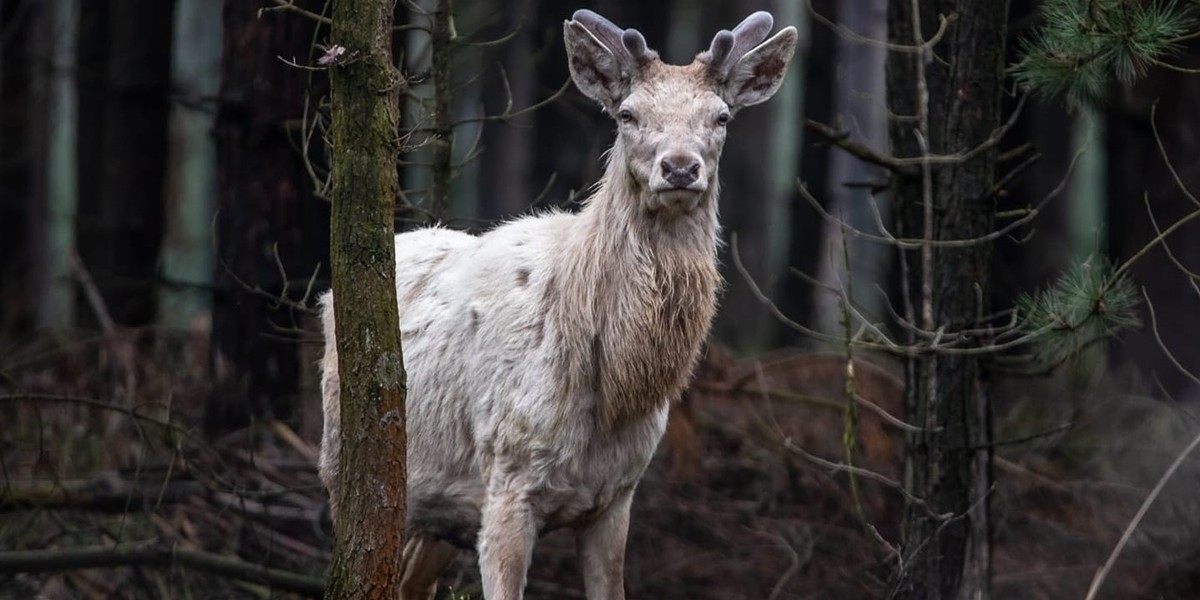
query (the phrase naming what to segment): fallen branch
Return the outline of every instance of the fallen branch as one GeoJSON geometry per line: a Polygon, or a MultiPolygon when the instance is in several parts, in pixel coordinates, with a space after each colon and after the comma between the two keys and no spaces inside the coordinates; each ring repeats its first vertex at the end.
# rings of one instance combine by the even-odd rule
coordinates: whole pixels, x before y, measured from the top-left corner
{"type": "Polygon", "coordinates": [[[211,553],[183,548],[161,540],[112,547],[94,546],[74,548],[0,552],[0,574],[31,573],[98,568],[155,566],[160,567],[183,566],[238,580],[263,584],[279,590],[287,591],[314,598],[321,598],[324,591],[324,577],[306,575],[267,567],[211,553]]]}
{"type": "Polygon", "coordinates": [[[204,496],[207,492],[201,484],[195,481],[145,482],[132,482],[112,476],[82,481],[67,481],[33,482],[8,486],[0,490],[0,514],[13,511],[33,509],[52,510],[82,510],[112,513],[124,513],[135,510],[150,509],[162,505],[179,503],[191,498],[204,496]]]}

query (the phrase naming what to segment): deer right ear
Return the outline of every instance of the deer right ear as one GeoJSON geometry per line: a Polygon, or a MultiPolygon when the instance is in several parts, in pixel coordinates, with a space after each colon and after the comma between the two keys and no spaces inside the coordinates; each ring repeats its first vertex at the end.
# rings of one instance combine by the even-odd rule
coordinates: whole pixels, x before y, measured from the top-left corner
{"type": "Polygon", "coordinates": [[[622,70],[622,66],[618,57],[580,23],[574,20],[564,22],[564,35],[570,72],[573,80],[582,93],[601,103],[611,114],[620,102],[628,93],[628,81],[622,70]]]}

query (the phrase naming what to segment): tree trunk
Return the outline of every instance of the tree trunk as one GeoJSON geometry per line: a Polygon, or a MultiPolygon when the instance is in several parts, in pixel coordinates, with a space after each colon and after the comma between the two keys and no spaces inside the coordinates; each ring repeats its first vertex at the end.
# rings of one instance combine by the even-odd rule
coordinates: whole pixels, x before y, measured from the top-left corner
{"type": "MultiPolygon", "coordinates": [[[[776,300],[784,268],[789,264],[790,232],[787,227],[795,197],[794,176],[798,169],[800,151],[802,98],[799,93],[805,76],[803,60],[811,41],[803,10],[776,6],[776,29],[795,25],[800,33],[797,49],[798,60],[792,63],[777,100],[737,114],[738,126],[730,130],[720,165],[722,225],[728,242],[736,234],[739,253],[747,273],[765,294],[776,300]]],[[[734,266],[731,247],[722,250],[721,262],[728,287],[723,295],[722,307],[713,324],[713,333],[741,352],[760,352],[773,345],[778,325],[734,266]]],[[[701,29],[709,35],[722,28],[728,28],[761,7],[761,3],[744,1],[724,5],[724,11],[715,10],[703,16],[701,29]]],[[[712,38],[702,39],[697,50],[707,48],[712,38]]]]}
{"type": "MultiPolygon", "coordinates": [[[[483,129],[483,145],[488,151],[479,163],[480,190],[484,192],[480,199],[479,217],[492,220],[508,218],[528,210],[543,182],[533,182],[535,115],[525,114],[518,117],[497,123],[486,123],[483,129]]],[[[509,3],[510,9],[499,11],[498,18],[504,27],[497,27],[493,37],[498,37],[518,28],[514,37],[498,49],[500,61],[482,60],[482,68],[487,69],[483,96],[491,105],[484,108],[494,114],[503,113],[507,99],[511,98],[513,110],[519,110],[536,102],[537,76],[534,53],[542,31],[538,29],[534,0],[515,0],[509,3]],[[498,65],[503,67],[506,81],[499,76],[498,65]]]]}
{"type": "MultiPolygon", "coordinates": [[[[947,599],[988,597],[990,570],[989,492],[991,483],[990,408],[987,380],[979,356],[924,351],[906,362],[906,407],[908,419],[924,428],[907,438],[906,481],[913,495],[925,501],[908,505],[904,527],[903,562],[895,583],[899,598],[947,599]]],[[[889,107],[893,115],[917,116],[892,122],[890,132],[894,153],[906,157],[923,155],[919,138],[928,140],[928,153],[946,155],[969,151],[985,141],[1000,123],[1008,0],[891,0],[888,13],[889,41],[897,44],[916,45],[934,35],[938,15],[957,15],[936,49],[937,61],[928,53],[892,53],[888,60],[889,107]],[[915,31],[914,20],[921,22],[920,35],[915,31]]],[[[941,337],[910,333],[910,344],[927,350],[931,339],[955,340],[958,346],[984,347],[989,339],[972,339],[955,333],[978,326],[982,317],[988,314],[990,247],[985,244],[938,248],[927,242],[920,249],[901,256],[908,268],[906,316],[925,332],[946,331],[941,337]]],[[[925,167],[923,176],[899,179],[895,188],[902,236],[930,240],[975,239],[992,230],[996,202],[994,194],[996,150],[994,146],[961,161],[925,167]]]]}
{"type": "Polygon", "coordinates": [[[219,89],[222,38],[221,5],[210,0],[176,0],[171,71],[173,95],[169,121],[167,180],[164,196],[165,228],[161,252],[160,269],[164,282],[158,300],[158,323],[168,328],[181,329],[193,327],[197,318],[207,314],[211,304],[211,285],[214,272],[211,229],[216,194],[216,147],[213,132],[215,121],[215,102],[219,89]]]}
{"type": "Polygon", "coordinates": [[[79,198],[79,247],[84,263],[88,266],[115,322],[128,325],[143,325],[153,320],[157,274],[157,263],[162,227],[162,196],[165,168],[170,46],[173,3],[160,0],[126,0],[107,4],[107,54],[105,62],[102,117],[99,145],[89,148],[90,155],[81,154],[81,161],[100,166],[95,187],[81,184],[80,189],[89,190],[79,198]]]}
{"type": "MultiPolygon", "coordinates": [[[[885,246],[849,235],[843,236],[840,224],[823,220],[817,277],[825,285],[813,291],[816,329],[830,333],[840,332],[842,315],[841,300],[828,289],[850,290],[856,305],[873,318],[882,319],[887,314],[883,307],[884,298],[877,284],[886,281],[891,258],[885,246]]],[[[885,97],[883,64],[886,57],[886,49],[839,36],[836,43],[836,59],[834,83],[834,127],[849,133],[855,141],[883,152],[887,151],[887,114],[879,100],[885,97]]],[[[890,204],[886,196],[865,185],[886,180],[879,168],[864,162],[845,152],[838,151],[831,154],[826,185],[828,212],[844,221],[851,228],[878,234],[874,211],[878,210],[885,223],[890,217],[890,204]]],[[[838,22],[869,39],[883,39],[886,35],[886,0],[869,0],[865,2],[838,4],[838,22]]]]}
{"type": "MultiPolygon", "coordinates": [[[[805,118],[825,123],[833,122],[837,51],[840,42],[837,33],[824,25],[814,24],[810,29],[810,47],[804,55],[798,52],[795,60],[802,60],[805,67],[805,82],[802,101],[805,118]]],[[[821,268],[820,258],[824,223],[822,217],[808,202],[800,201],[794,206],[789,224],[791,238],[788,250],[789,266],[801,272],[815,276],[821,268]]],[[[814,142],[811,137],[806,139],[802,151],[802,159],[793,174],[811,190],[826,190],[831,170],[832,155],[841,151],[819,140],[814,142]]],[[[815,293],[812,285],[801,277],[787,276],[780,283],[779,307],[798,322],[806,323],[814,321],[816,312],[815,293]]],[[[813,341],[794,329],[783,328],[778,340],[781,345],[809,345],[813,341]]],[[[834,15],[844,0],[811,0],[811,6],[816,13],[827,16],[834,15]]],[[[817,197],[827,205],[828,198],[817,197]]]]}
{"type": "MultiPolygon", "coordinates": [[[[298,14],[284,12],[258,13],[259,3],[229,0],[224,4],[221,100],[216,126],[218,184],[217,215],[212,224],[216,241],[215,291],[212,309],[212,349],[216,386],[205,405],[205,430],[212,435],[240,427],[257,418],[285,418],[291,415],[301,370],[297,342],[285,333],[299,326],[296,319],[267,296],[279,296],[288,282],[292,300],[302,294],[315,267],[327,255],[328,204],[317,200],[301,154],[297,147],[310,74],[285,63],[279,57],[307,61],[314,36],[314,22],[298,14]],[[280,263],[290,281],[281,281],[280,263]]],[[[298,4],[308,10],[321,11],[322,2],[314,0],[298,4]]]]}
{"type": "Polygon", "coordinates": [[[75,250],[76,211],[78,202],[78,167],[76,142],[78,133],[78,107],[76,58],[81,7],[77,0],[55,0],[44,5],[41,35],[47,52],[35,69],[37,79],[44,82],[45,108],[39,114],[45,118],[45,155],[40,188],[45,197],[35,198],[31,206],[36,221],[31,239],[34,244],[32,274],[36,279],[37,325],[44,331],[62,334],[74,325],[74,287],[71,277],[71,257],[75,250]]]}
{"type": "Polygon", "coordinates": [[[454,138],[453,115],[451,106],[453,81],[451,70],[451,45],[454,40],[453,9],[452,0],[436,0],[434,9],[429,19],[431,63],[431,72],[433,79],[433,155],[430,209],[435,220],[444,222],[449,217],[448,210],[450,203],[450,184],[454,174],[453,163],[454,138]]]}
{"type": "Polygon", "coordinates": [[[345,48],[348,59],[331,67],[333,211],[330,237],[341,394],[341,454],[344,467],[338,472],[339,518],[326,598],[394,599],[398,596],[406,510],[406,451],[405,372],[403,367],[396,300],[393,214],[398,185],[395,160],[400,149],[398,134],[398,94],[404,83],[391,63],[392,2],[385,0],[339,0],[333,4],[332,43],[345,48]]]}

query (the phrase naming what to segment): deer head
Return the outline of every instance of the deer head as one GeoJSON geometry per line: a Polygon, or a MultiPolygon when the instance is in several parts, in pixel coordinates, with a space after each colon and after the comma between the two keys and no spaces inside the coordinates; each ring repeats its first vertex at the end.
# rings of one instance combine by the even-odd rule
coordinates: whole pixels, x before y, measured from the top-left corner
{"type": "Polygon", "coordinates": [[[766,11],[753,13],[732,31],[722,30],[714,38],[709,49],[697,55],[689,66],[676,66],[663,63],[637,30],[620,28],[594,12],[579,9],[563,27],[572,79],[584,94],[597,101],[618,122],[618,134],[610,158],[610,178],[616,166],[649,213],[686,214],[715,197],[718,161],[725,140],[726,126],[739,109],[766,101],[779,89],[796,46],[797,30],[789,26],[767,40],[774,20],[766,11]]]}

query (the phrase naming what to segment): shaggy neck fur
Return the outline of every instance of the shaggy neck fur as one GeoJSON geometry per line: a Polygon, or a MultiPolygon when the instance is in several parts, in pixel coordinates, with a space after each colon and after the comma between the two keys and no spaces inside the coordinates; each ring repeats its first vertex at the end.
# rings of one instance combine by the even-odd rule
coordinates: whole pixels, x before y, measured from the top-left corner
{"type": "Polygon", "coordinates": [[[550,306],[549,317],[555,321],[565,349],[562,367],[570,398],[589,391],[596,400],[598,417],[611,428],[648,414],[677,397],[687,383],[715,311],[719,277],[715,262],[718,236],[716,176],[697,209],[685,214],[648,213],[643,195],[649,193],[630,175],[620,140],[609,154],[605,177],[577,217],[566,241],[566,257],[556,275],[562,295],[550,306]]]}

